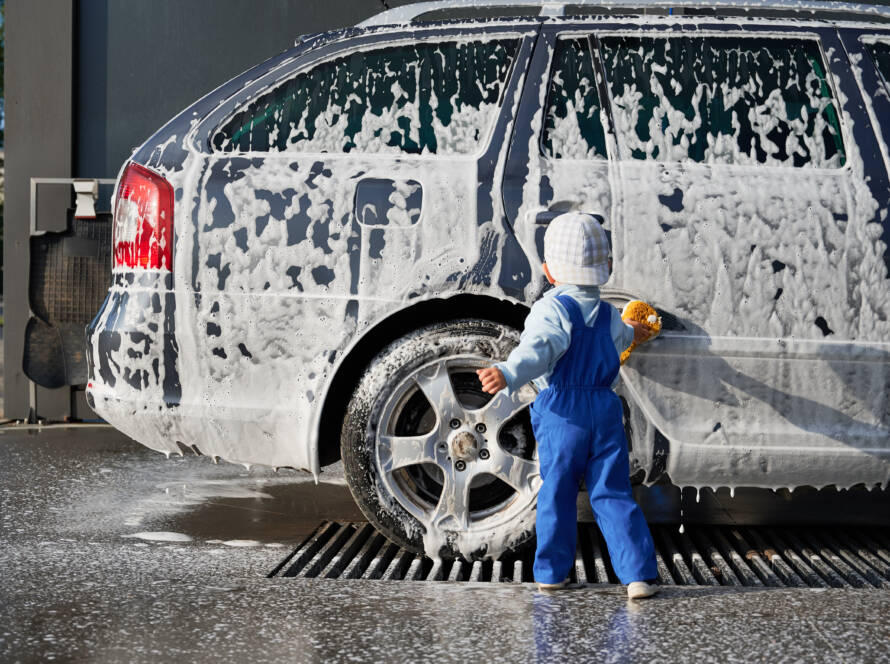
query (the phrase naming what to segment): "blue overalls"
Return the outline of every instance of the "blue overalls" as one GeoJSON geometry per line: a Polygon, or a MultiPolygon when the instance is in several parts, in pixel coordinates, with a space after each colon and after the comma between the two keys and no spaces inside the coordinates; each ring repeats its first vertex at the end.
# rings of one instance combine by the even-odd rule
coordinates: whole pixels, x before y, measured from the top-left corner
{"type": "Polygon", "coordinates": [[[611,306],[602,302],[593,325],[586,327],[578,302],[568,296],[560,294],[557,298],[568,312],[572,325],[570,346],[554,367],[547,388],[539,393],[530,410],[543,482],[538,496],[536,521],[537,545],[534,567],[534,579],[540,583],[558,583],[567,577],[575,558],[577,531],[576,501],[580,480],[584,477],[594,515],[606,541],[613,568],[622,583],[657,578],[657,569],[653,542],[642,512],[634,500],[629,479],[629,462],[620,401],[611,388],[619,369],[619,359],[610,332],[611,306]]]}

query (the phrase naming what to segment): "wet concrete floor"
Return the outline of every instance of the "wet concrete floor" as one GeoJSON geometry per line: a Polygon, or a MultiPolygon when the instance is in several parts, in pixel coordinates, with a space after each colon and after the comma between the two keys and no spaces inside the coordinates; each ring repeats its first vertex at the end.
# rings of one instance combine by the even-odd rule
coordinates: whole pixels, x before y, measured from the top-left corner
{"type": "Polygon", "coordinates": [[[628,602],[620,586],[592,586],[545,595],[530,585],[435,583],[264,578],[321,519],[356,520],[361,518],[337,468],[323,475],[319,487],[306,475],[212,463],[204,457],[164,458],[103,427],[32,429],[2,427],[0,439],[0,661],[272,661],[568,661],[890,661],[890,592],[877,590],[746,589],[698,587],[672,588],[646,602],[628,602]]]}

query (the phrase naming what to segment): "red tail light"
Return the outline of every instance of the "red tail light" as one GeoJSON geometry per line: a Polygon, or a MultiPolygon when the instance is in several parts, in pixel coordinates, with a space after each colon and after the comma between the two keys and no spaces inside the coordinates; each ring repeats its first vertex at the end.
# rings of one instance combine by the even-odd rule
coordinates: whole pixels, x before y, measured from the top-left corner
{"type": "Polygon", "coordinates": [[[119,184],[115,204],[113,234],[114,260],[113,267],[120,267],[137,269],[172,270],[173,215],[174,195],[172,186],[161,176],[138,164],[132,163],[126,167],[119,184]]]}

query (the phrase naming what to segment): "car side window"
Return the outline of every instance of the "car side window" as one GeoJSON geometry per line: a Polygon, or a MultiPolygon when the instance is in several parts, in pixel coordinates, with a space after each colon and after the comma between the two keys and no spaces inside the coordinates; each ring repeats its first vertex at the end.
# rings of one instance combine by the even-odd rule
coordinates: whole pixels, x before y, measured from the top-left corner
{"type": "Polygon", "coordinates": [[[488,41],[424,43],[351,53],[304,71],[248,105],[220,129],[213,138],[214,149],[225,152],[276,151],[349,153],[354,152],[426,154],[464,154],[478,151],[493,122],[505,82],[515,56],[518,40],[501,39],[488,41]]]}
{"type": "Polygon", "coordinates": [[[883,79],[884,84],[890,89],[890,43],[880,42],[876,41],[874,42],[865,44],[867,50],[876,68],[883,79]]]}
{"type": "Polygon", "coordinates": [[[609,36],[601,38],[604,66],[609,83],[616,134],[623,155],[636,159],[723,164],[766,164],[780,166],[834,168],[842,166],[846,160],[838,112],[819,47],[814,40],[748,37],[667,37],[609,36]]]}
{"type": "Polygon", "coordinates": [[[607,156],[605,134],[600,116],[601,108],[588,38],[565,38],[559,40],[556,45],[548,93],[546,113],[541,142],[542,151],[546,156],[556,159],[586,159],[603,158],[607,156]]]}

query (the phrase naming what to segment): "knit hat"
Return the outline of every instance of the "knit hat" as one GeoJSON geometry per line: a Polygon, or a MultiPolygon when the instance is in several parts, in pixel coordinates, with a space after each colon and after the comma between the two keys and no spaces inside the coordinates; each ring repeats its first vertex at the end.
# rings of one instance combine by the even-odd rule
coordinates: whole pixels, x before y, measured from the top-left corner
{"type": "Polygon", "coordinates": [[[549,224],[544,237],[544,257],[550,273],[555,280],[562,283],[578,285],[603,285],[610,276],[609,260],[610,250],[607,235],[601,224],[601,217],[577,212],[570,212],[555,217],[549,224]]]}

